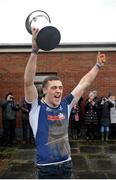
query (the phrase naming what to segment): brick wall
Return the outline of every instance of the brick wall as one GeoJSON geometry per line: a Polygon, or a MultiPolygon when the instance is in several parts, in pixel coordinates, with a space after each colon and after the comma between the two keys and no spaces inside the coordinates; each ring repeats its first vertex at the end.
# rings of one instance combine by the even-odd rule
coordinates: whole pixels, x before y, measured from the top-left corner
{"type": "MultiPolygon", "coordinates": [[[[40,73],[49,72],[47,73],[53,72],[57,72],[63,82],[64,86],[64,95],[68,94],[77,84],[82,76],[88,72],[96,62],[96,58],[97,52],[57,52],[51,53],[47,52],[45,53],[41,53],[38,55],[37,72],[40,73]]],[[[0,53],[0,100],[4,98],[5,94],[10,91],[12,91],[14,95],[17,102],[20,102],[23,97],[24,97],[23,84],[23,76],[25,67],[30,54],[28,53],[22,53],[18,52],[20,53],[0,53]]],[[[86,97],[89,91],[92,90],[97,90],[99,95],[101,96],[103,95],[107,95],[110,90],[115,96],[116,94],[116,52],[106,52],[107,58],[107,62],[104,68],[100,70],[100,71],[96,79],[92,85],[87,89],[84,95],[84,97],[86,97]]],[[[21,123],[20,112],[18,112],[17,125],[17,127],[21,127],[21,123]]],[[[2,126],[1,119],[1,113],[0,116],[0,127],[2,126]]]]}

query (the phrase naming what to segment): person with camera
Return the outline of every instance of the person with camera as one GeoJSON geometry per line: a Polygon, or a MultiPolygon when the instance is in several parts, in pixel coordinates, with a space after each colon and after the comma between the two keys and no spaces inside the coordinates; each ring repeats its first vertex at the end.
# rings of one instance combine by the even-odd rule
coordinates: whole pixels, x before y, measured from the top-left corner
{"type": "Polygon", "coordinates": [[[62,82],[60,78],[56,76],[51,77],[47,77],[43,82],[43,91],[44,97],[42,101],[38,98],[38,92],[34,83],[35,74],[36,72],[37,60],[39,55],[38,50],[39,50],[36,43],[36,37],[39,29],[33,28],[32,31],[32,51],[26,66],[24,74],[24,87],[25,99],[28,105],[29,113],[29,119],[33,132],[37,151],[36,156],[36,160],[38,175],[38,179],[68,179],[72,178],[72,165],[71,154],[68,136],[68,132],[69,118],[73,105],[78,102],[87,87],[91,85],[98,73],[100,69],[104,64],[106,60],[105,54],[98,53],[97,57],[97,61],[92,69],[81,79],[79,83],[66,97],[62,98],[63,94],[63,86],[62,82]]]}
{"type": "Polygon", "coordinates": [[[5,100],[1,101],[0,104],[2,109],[2,113],[3,129],[3,138],[2,138],[4,146],[5,145],[13,145],[13,144],[15,140],[15,136],[16,122],[16,114],[19,109],[19,105],[17,104],[16,103],[14,99],[14,97],[12,93],[13,92],[9,92],[7,95],[6,93],[5,100]]]}
{"type": "Polygon", "coordinates": [[[102,97],[100,105],[101,113],[100,125],[101,125],[100,131],[101,133],[101,141],[108,141],[109,133],[110,119],[110,110],[114,105],[109,97],[103,96],[105,97],[102,97]]]}

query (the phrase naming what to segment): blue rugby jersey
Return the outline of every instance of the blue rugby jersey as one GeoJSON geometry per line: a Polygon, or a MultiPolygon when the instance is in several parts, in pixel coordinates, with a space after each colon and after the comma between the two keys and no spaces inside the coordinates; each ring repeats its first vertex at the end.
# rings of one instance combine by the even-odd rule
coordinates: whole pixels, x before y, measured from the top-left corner
{"type": "Polygon", "coordinates": [[[32,128],[35,139],[35,141],[37,149],[36,160],[37,158],[37,164],[40,165],[50,164],[57,163],[70,159],[71,154],[70,151],[70,147],[68,139],[68,132],[69,118],[74,98],[72,94],[70,94],[63,99],[60,104],[57,108],[52,108],[50,107],[46,104],[37,99],[31,104],[27,103],[28,104],[29,114],[29,118],[30,124],[32,128]]]}

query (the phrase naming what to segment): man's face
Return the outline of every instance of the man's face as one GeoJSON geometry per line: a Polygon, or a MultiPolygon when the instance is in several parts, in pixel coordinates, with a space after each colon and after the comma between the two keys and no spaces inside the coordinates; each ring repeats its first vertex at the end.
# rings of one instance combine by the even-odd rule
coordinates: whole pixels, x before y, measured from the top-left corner
{"type": "Polygon", "coordinates": [[[13,99],[13,95],[8,95],[7,98],[8,101],[12,101],[13,99]]]}
{"type": "Polygon", "coordinates": [[[46,103],[48,103],[50,106],[55,107],[56,107],[60,104],[63,92],[63,86],[61,81],[59,80],[51,80],[53,81],[48,81],[47,85],[44,89],[43,87],[43,91],[45,95],[45,99],[46,103]]]}
{"type": "Polygon", "coordinates": [[[116,97],[114,96],[110,96],[110,99],[114,101],[116,100],[116,97]]]}
{"type": "Polygon", "coordinates": [[[89,99],[92,101],[94,98],[94,94],[92,93],[89,94],[89,99]]]}

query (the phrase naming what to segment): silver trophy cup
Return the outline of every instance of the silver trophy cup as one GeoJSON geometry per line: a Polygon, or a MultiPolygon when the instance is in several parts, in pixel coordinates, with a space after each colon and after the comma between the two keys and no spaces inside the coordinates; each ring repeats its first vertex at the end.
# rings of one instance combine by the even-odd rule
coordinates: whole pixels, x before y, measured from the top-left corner
{"type": "Polygon", "coordinates": [[[37,10],[32,12],[31,12],[26,19],[25,24],[27,30],[31,35],[32,33],[32,28],[34,28],[34,27],[39,29],[39,32],[38,32],[36,40],[38,48],[43,50],[47,51],[51,50],[55,48],[59,45],[61,37],[61,35],[58,29],[55,27],[51,25],[51,21],[49,15],[45,12],[41,10],[37,10]]]}

